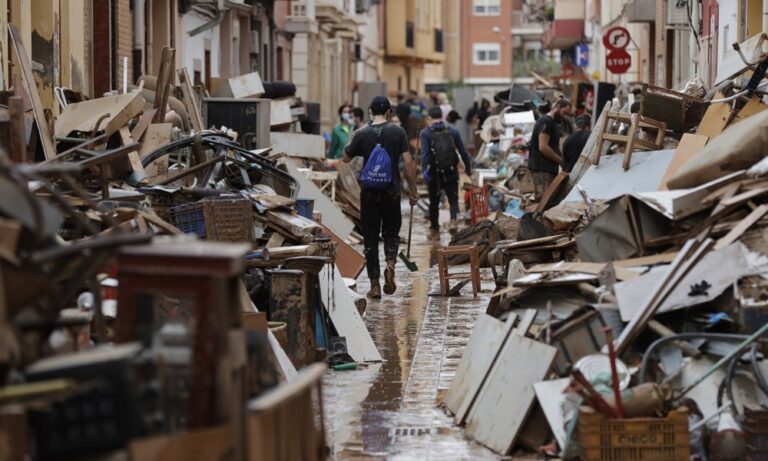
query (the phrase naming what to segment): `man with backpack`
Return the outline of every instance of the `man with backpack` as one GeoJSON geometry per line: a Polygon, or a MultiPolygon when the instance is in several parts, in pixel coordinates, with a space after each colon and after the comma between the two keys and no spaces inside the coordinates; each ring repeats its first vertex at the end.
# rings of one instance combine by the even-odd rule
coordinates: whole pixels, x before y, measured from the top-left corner
{"type": "Polygon", "coordinates": [[[381,298],[379,251],[379,234],[383,237],[386,266],[385,273],[384,293],[390,295],[396,291],[395,274],[395,265],[398,253],[399,237],[402,219],[400,201],[401,181],[399,163],[402,156],[407,181],[410,187],[410,202],[413,206],[418,199],[415,180],[416,172],[415,165],[409,151],[408,141],[405,131],[400,127],[388,121],[391,111],[391,105],[387,97],[377,96],[371,102],[369,109],[371,123],[357,130],[345,150],[343,161],[348,163],[355,157],[360,156],[364,158],[365,165],[359,179],[361,190],[361,222],[367,271],[372,285],[367,296],[374,299],[381,298]]]}
{"type": "Polygon", "coordinates": [[[428,110],[428,115],[432,123],[429,127],[422,130],[420,134],[421,146],[421,158],[423,177],[428,186],[430,203],[429,208],[431,229],[434,233],[439,231],[438,217],[439,213],[440,193],[444,192],[450,204],[450,217],[451,221],[449,230],[452,234],[457,228],[457,218],[459,210],[458,193],[459,171],[459,155],[464,165],[467,174],[471,176],[471,158],[465,148],[460,135],[456,129],[445,124],[442,118],[442,109],[437,105],[428,110]]]}

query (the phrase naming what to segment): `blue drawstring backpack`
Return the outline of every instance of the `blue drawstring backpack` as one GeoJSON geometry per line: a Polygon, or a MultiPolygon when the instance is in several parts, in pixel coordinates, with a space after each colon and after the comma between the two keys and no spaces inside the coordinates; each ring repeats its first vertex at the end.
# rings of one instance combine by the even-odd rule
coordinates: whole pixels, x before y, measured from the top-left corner
{"type": "Polygon", "coordinates": [[[379,139],[381,135],[382,129],[377,136],[377,143],[370,155],[362,171],[359,181],[362,188],[367,189],[375,189],[379,190],[383,189],[392,182],[392,170],[390,154],[380,144],[379,139]]]}

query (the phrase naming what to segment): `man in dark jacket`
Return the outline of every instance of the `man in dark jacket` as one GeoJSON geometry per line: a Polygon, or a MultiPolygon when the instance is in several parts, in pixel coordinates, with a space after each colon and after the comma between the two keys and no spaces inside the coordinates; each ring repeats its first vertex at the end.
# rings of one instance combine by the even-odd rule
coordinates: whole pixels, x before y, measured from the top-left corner
{"type": "Polygon", "coordinates": [[[441,190],[445,193],[450,205],[450,214],[451,222],[448,231],[455,232],[457,225],[457,216],[459,211],[458,194],[459,168],[458,170],[459,156],[464,164],[467,174],[471,176],[471,158],[465,148],[460,135],[456,129],[447,125],[442,119],[442,109],[438,106],[434,106],[427,112],[431,125],[421,131],[420,135],[422,171],[424,179],[428,186],[430,203],[429,207],[431,229],[434,233],[439,231],[438,217],[439,213],[439,200],[441,190]]]}
{"type": "Polygon", "coordinates": [[[567,138],[563,146],[563,153],[564,161],[563,170],[569,173],[571,172],[582,152],[591,134],[590,126],[591,124],[591,117],[587,114],[582,114],[575,119],[576,131],[567,138]]]}

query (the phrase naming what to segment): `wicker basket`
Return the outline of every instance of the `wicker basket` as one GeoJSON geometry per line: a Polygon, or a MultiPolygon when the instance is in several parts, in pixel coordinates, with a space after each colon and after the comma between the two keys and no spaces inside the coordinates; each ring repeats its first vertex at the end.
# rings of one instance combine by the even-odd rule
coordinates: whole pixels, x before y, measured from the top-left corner
{"type": "Polygon", "coordinates": [[[171,208],[171,217],[173,224],[183,232],[197,234],[201,239],[208,240],[236,242],[249,242],[253,240],[253,214],[252,205],[249,200],[241,198],[232,199],[226,198],[218,198],[214,199],[206,199],[193,203],[178,206],[171,208]]]}
{"type": "Polygon", "coordinates": [[[688,461],[690,456],[688,414],[683,410],[672,411],[666,418],[609,419],[590,409],[582,409],[579,415],[578,430],[581,453],[581,460],[586,461],[688,461]]]}

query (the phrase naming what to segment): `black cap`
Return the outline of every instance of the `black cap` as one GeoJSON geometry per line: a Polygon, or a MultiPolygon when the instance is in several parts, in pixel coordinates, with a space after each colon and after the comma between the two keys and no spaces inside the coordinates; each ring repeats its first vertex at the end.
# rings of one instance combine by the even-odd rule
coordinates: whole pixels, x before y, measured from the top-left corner
{"type": "Polygon", "coordinates": [[[433,106],[428,110],[428,114],[430,118],[435,119],[441,119],[443,115],[442,113],[442,109],[438,106],[433,106]]]}
{"type": "Polygon", "coordinates": [[[383,115],[387,113],[391,108],[391,104],[388,98],[381,96],[375,96],[371,101],[370,108],[374,115],[383,115]]]}

